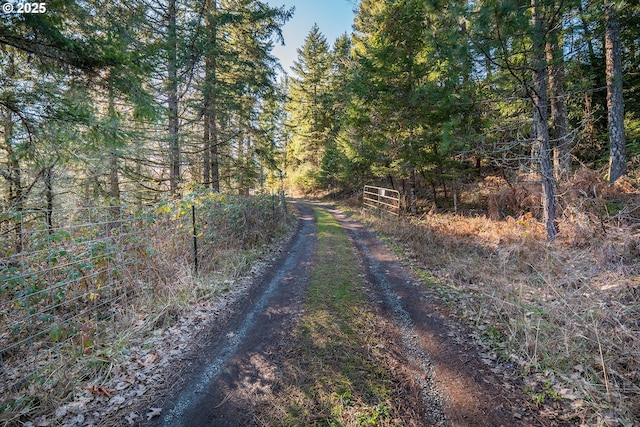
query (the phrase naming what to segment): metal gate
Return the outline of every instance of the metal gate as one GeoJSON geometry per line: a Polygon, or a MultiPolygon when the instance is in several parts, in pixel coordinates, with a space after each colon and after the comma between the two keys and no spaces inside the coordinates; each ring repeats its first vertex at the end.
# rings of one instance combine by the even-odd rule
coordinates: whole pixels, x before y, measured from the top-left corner
{"type": "Polygon", "coordinates": [[[367,185],[364,188],[363,202],[365,209],[372,211],[379,214],[386,213],[396,216],[399,216],[400,212],[400,193],[395,190],[372,186],[367,185]]]}

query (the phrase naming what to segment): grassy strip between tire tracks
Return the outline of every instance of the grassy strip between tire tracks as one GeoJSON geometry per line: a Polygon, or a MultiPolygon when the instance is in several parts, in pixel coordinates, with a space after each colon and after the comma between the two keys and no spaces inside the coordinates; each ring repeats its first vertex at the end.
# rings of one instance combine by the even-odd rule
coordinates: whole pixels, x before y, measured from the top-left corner
{"type": "Polygon", "coordinates": [[[310,285],[304,315],[297,330],[292,349],[288,352],[284,376],[274,402],[270,402],[270,413],[264,421],[269,425],[311,425],[344,426],[408,425],[407,417],[414,418],[414,409],[405,397],[409,379],[400,379],[392,373],[397,362],[392,361],[384,345],[383,333],[377,328],[375,314],[369,309],[359,262],[347,237],[334,218],[324,210],[314,208],[319,234],[317,257],[310,285]]]}

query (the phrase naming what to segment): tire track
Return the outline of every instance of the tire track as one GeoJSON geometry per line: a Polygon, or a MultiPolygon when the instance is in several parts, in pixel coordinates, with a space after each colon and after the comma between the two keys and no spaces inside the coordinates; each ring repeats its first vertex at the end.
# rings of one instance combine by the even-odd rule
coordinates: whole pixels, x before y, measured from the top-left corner
{"type": "Polygon", "coordinates": [[[506,379],[492,371],[491,367],[482,362],[477,348],[473,342],[466,342],[467,333],[450,310],[408,271],[382,241],[360,223],[336,208],[325,206],[334,216],[349,235],[365,266],[366,276],[373,292],[377,292],[384,308],[396,323],[401,334],[406,355],[413,363],[417,376],[424,372],[423,385],[423,400],[433,419],[427,421],[426,425],[469,427],[488,426],[539,426],[543,424],[527,403],[527,398],[516,384],[505,384],[516,380],[506,379]]]}
{"type": "MultiPolygon", "coordinates": [[[[364,275],[363,282],[371,298],[370,303],[382,317],[376,327],[394,329],[393,342],[386,343],[399,352],[395,363],[404,363],[415,383],[416,406],[424,405],[423,425],[444,427],[499,426],[534,426],[535,413],[522,415],[527,398],[514,387],[504,389],[504,379],[491,374],[490,369],[481,362],[477,348],[471,343],[464,342],[455,318],[400,262],[381,240],[361,224],[335,208],[314,204],[331,213],[348,235],[361,262],[364,275]],[[514,418],[515,410],[521,414],[514,418]]],[[[247,295],[236,303],[237,310],[226,324],[218,325],[193,365],[198,367],[182,381],[182,391],[163,406],[163,417],[153,427],[258,425],[262,411],[270,409],[255,403],[267,401],[283,384],[282,363],[304,306],[318,242],[317,225],[310,204],[296,203],[300,213],[298,229],[281,258],[258,284],[253,286],[247,295]]]]}
{"type": "Polygon", "coordinates": [[[269,353],[268,344],[274,341],[276,336],[286,332],[282,329],[295,318],[299,312],[309,278],[310,266],[317,240],[315,220],[311,208],[303,204],[297,204],[300,211],[297,233],[285,250],[285,254],[270,270],[258,285],[236,304],[239,308],[229,321],[224,334],[218,333],[205,349],[199,350],[206,356],[199,356],[193,365],[200,366],[182,381],[182,390],[163,406],[163,416],[155,423],[146,425],[158,427],[174,427],[202,425],[238,425],[237,420],[229,418],[221,408],[232,392],[233,377],[238,376],[240,367],[247,365],[256,353],[269,353]]]}

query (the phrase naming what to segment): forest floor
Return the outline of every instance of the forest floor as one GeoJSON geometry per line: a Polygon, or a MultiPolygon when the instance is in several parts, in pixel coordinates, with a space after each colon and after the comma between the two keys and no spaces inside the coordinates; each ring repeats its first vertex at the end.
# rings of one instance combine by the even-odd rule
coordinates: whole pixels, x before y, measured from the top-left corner
{"type": "Polygon", "coordinates": [[[153,343],[140,348],[134,363],[115,387],[91,390],[89,401],[72,403],[59,409],[58,423],[68,425],[210,426],[275,425],[529,426],[575,425],[567,409],[557,402],[535,405],[527,394],[513,364],[496,360],[478,345],[473,333],[460,320],[458,311],[440,299],[433,289],[417,278],[381,240],[360,223],[337,209],[316,204],[297,202],[298,222],[295,231],[268,264],[263,265],[250,283],[246,283],[225,299],[195,311],[195,317],[177,323],[153,343]]]}

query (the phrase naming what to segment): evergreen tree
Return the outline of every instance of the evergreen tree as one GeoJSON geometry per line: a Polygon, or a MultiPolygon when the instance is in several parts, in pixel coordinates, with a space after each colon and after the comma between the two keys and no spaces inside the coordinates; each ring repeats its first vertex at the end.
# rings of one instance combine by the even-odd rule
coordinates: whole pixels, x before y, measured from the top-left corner
{"type": "Polygon", "coordinates": [[[207,36],[202,47],[204,66],[204,81],[202,85],[202,104],[204,132],[203,171],[205,184],[218,191],[223,180],[230,186],[236,185],[245,193],[258,176],[253,154],[253,144],[256,132],[255,127],[262,97],[272,95],[275,82],[275,60],[271,54],[274,42],[282,40],[280,28],[291,17],[292,11],[281,8],[272,8],[262,2],[243,0],[228,0],[219,2],[211,1],[205,14],[205,27],[207,36]]]}
{"type": "Polygon", "coordinates": [[[356,128],[354,138],[363,140],[365,147],[361,147],[364,163],[369,163],[375,176],[388,176],[394,184],[394,175],[408,185],[408,206],[412,213],[417,212],[417,174],[429,179],[434,189],[442,182],[448,168],[454,167],[453,157],[466,150],[463,135],[468,132],[462,124],[468,120],[469,101],[467,97],[470,69],[468,46],[460,37],[458,29],[459,5],[406,0],[383,3],[363,1],[356,17],[355,51],[359,66],[353,79],[354,98],[350,112],[352,123],[356,128]]]}
{"type": "Polygon", "coordinates": [[[607,98],[609,137],[610,150],[609,173],[609,180],[612,185],[617,179],[626,174],[627,170],[626,163],[626,148],[624,124],[624,111],[622,65],[622,51],[620,43],[620,25],[618,15],[618,3],[614,0],[604,0],[605,37],[607,98]]]}
{"type": "Polygon", "coordinates": [[[166,43],[167,77],[166,89],[167,95],[168,119],[170,175],[170,191],[171,195],[176,195],[181,178],[181,154],[179,134],[179,113],[178,80],[178,19],[177,0],[168,0],[166,16],[166,28],[167,32],[166,43]]]}
{"type": "Polygon", "coordinates": [[[327,41],[320,31],[318,26],[314,25],[305,39],[303,46],[298,49],[298,59],[294,62],[293,75],[290,82],[290,100],[287,106],[292,137],[288,146],[290,171],[288,175],[297,187],[306,191],[311,191],[319,188],[320,183],[319,172],[322,159],[330,136],[332,119],[329,90],[329,83],[331,68],[331,57],[327,41]]]}
{"type": "MultiPolygon", "coordinates": [[[[100,117],[108,115],[103,89],[109,87],[108,93],[123,94],[132,115],[138,118],[152,114],[152,99],[142,88],[145,62],[142,58],[145,50],[140,50],[139,38],[134,29],[144,17],[144,7],[135,2],[121,3],[105,8],[99,1],[85,2],[54,2],[46,3],[49,13],[5,15],[0,23],[0,44],[2,44],[0,106],[4,144],[0,144],[0,174],[4,179],[8,209],[20,212],[26,209],[42,210],[45,214],[47,227],[51,230],[55,222],[54,207],[66,202],[58,199],[60,194],[78,195],[78,188],[91,181],[92,175],[78,173],[78,164],[91,155],[93,168],[104,158],[90,153],[113,152],[105,138],[93,145],[95,151],[86,145],[89,133],[105,135],[109,133],[100,117]],[[71,188],[60,188],[65,180],[71,188]],[[97,101],[91,98],[97,95],[102,99],[97,101]],[[96,104],[104,106],[101,111],[96,104]]],[[[118,177],[117,162],[106,161],[113,167],[112,180],[118,177]]],[[[17,216],[16,235],[20,235],[20,223],[29,220],[17,216]]],[[[92,181],[100,188],[100,181],[92,181]]]]}
{"type": "MultiPolygon", "coordinates": [[[[558,22],[555,18],[560,12],[551,1],[541,0],[532,0],[530,5],[522,5],[517,2],[496,2],[489,0],[477,5],[476,9],[468,13],[468,21],[471,25],[471,38],[478,49],[493,66],[509,77],[511,87],[515,87],[528,98],[533,108],[533,119],[531,123],[531,159],[535,170],[539,173],[542,186],[544,219],[548,240],[554,240],[557,233],[555,201],[555,184],[552,165],[552,151],[550,143],[548,102],[549,68],[546,50],[550,29],[558,22]]],[[[560,102],[562,98],[556,97],[556,101],[560,102]]]]}
{"type": "Polygon", "coordinates": [[[571,165],[571,141],[567,103],[567,97],[564,86],[565,72],[563,46],[561,39],[563,35],[561,29],[564,10],[560,9],[557,14],[550,18],[548,39],[546,45],[546,58],[548,66],[550,117],[551,123],[550,134],[553,150],[554,176],[556,180],[564,180],[569,176],[571,165]]]}
{"type": "Polygon", "coordinates": [[[321,179],[323,186],[330,188],[337,189],[344,186],[350,179],[348,157],[343,153],[345,147],[341,147],[340,135],[344,124],[350,97],[350,81],[355,63],[351,54],[352,45],[350,37],[346,34],[342,34],[335,42],[331,53],[332,65],[329,78],[327,94],[330,110],[330,129],[325,150],[321,162],[321,179]]]}

